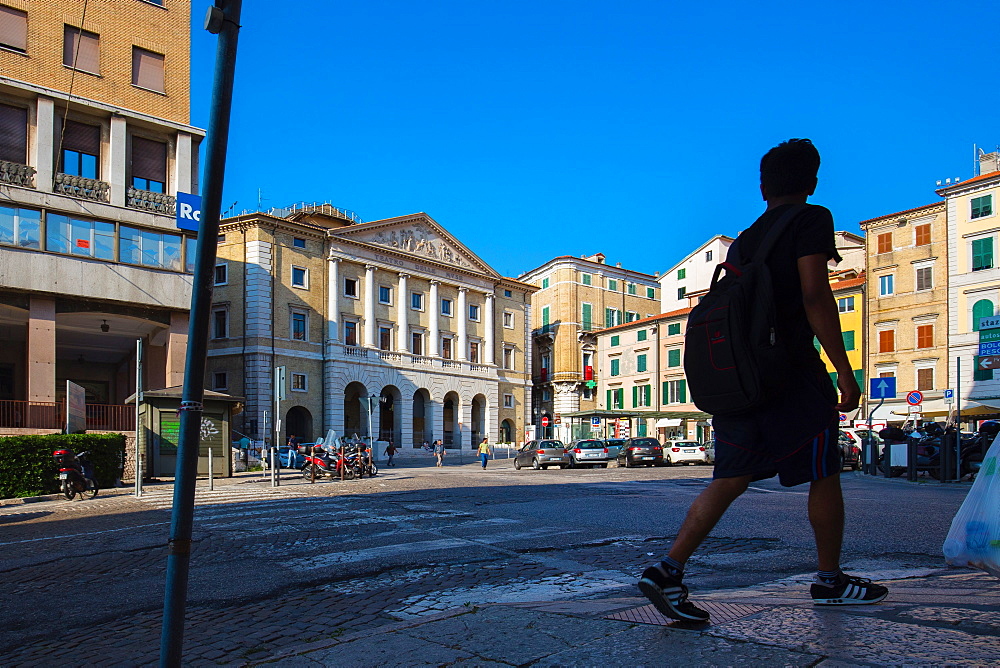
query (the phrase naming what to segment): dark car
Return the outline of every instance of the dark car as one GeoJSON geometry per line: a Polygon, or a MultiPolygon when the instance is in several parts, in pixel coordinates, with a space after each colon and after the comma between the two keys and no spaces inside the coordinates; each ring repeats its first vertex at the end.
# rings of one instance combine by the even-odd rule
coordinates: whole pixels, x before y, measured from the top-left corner
{"type": "Polygon", "coordinates": [[[842,469],[859,470],[861,465],[861,447],[856,441],[854,435],[840,430],[838,439],[841,452],[842,469]]]}
{"type": "Polygon", "coordinates": [[[527,442],[517,452],[514,459],[514,469],[519,470],[524,466],[530,466],[535,470],[548,468],[550,466],[557,466],[565,469],[569,464],[569,459],[564,445],[561,441],[549,439],[540,439],[527,442]]]}
{"type": "Polygon", "coordinates": [[[663,456],[663,448],[656,438],[648,437],[628,438],[619,450],[617,457],[618,465],[628,468],[641,465],[650,466],[660,466],[664,465],[663,456]]]}

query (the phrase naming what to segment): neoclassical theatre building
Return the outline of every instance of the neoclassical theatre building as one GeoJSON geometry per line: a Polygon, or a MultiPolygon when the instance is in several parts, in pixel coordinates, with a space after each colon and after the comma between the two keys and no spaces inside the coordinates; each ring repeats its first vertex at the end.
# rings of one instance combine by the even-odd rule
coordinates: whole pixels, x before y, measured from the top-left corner
{"type": "Polygon", "coordinates": [[[257,439],[299,437],[308,443],[332,428],[342,435],[374,436],[406,451],[439,438],[452,448],[473,449],[486,436],[493,442],[522,442],[530,407],[530,296],[537,288],[502,276],[424,213],[362,223],[351,213],[329,205],[299,205],[291,208],[244,214],[221,222],[206,387],[246,398],[246,410],[236,418],[235,430],[257,439]],[[276,382],[284,384],[283,398],[277,399],[276,382]]]}

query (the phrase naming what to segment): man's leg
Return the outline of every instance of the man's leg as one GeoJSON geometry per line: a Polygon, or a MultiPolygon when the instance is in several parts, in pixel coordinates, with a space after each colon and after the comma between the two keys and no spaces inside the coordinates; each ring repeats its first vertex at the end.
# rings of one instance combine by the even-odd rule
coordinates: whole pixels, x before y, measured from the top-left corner
{"type": "Polygon", "coordinates": [[[684,621],[703,622],[709,620],[709,613],[687,601],[688,588],[682,583],[684,564],[711,531],[734,500],[746,490],[753,476],[716,479],[698,496],[689,509],[678,535],[666,559],[644,571],[638,584],[639,589],[664,616],[684,621]]]}
{"type": "Polygon", "coordinates": [[[686,562],[711,531],[734,500],[746,490],[752,478],[750,475],[740,477],[715,479],[695,500],[690,507],[677,537],[668,554],[670,558],[682,564],[686,562]]]}
{"type": "Polygon", "coordinates": [[[835,571],[839,569],[844,526],[844,507],[839,475],[832,475],[812,482],[810,486],[808,506],[809,519],[815,535],[818,557],[818,567],[820,571],[835,571]]]}

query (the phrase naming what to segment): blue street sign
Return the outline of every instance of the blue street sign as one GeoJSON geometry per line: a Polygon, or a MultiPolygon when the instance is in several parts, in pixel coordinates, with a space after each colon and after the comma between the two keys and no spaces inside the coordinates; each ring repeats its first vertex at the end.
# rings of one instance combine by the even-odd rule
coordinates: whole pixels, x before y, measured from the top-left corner
{"type": "Polygon", "coordinates": [[[921,404],[923,399],[923,394],[919,391],[912,391],[907,394],[906,399],[907,404],[911,406],[917,406],[921,404]]]}
{"type": "Polygon", "coordinates": [[[200,228],[202,199],[200,195],[178,192],[176,199],[176,226],[180,229],[198,232],[200,228]]]}
{"type": "Polygon", "coordinates": [[[954,390],[952,389],[945,389],[943,392],[943,398],[947,400],[948,399],[953,399],[954,397],[954,390]]]}
{"type": "Polygon", "coordinates": [[[591,421],[591,425],[594,427],[600,427],[601,425],[601,418],[596,416],[592,416],[591,421]]]}
{"type": "Polygon", "coordinates": [[[883,377],[870,379],[870,398],[875,399],[894,399],[896,396],[896,379],[893,375],[892,377],[883,377]]]}
{"type": "Polygon", "coordinates": [[[981,356],[1000,355],[1000,341],[989,341],[979,343],[979,350],[978,355],[981,356]]]}

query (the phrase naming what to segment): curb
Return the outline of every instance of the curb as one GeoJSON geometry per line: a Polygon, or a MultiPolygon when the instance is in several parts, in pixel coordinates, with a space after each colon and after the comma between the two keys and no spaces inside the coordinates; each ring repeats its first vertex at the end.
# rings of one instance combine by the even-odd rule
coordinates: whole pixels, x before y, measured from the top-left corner
{"type": "MultiPolygon", "coordinates": [[[[14,498],[0,499],[0,507],[9,506],[21,505],[40,502],[66,500],[64,496],[59,492],[54,494],[26,497],[18,497],[14,498]]],[[[116,488],[100,489],[96,498],[103,494],[105,497],[112,496],[116,496],[133,493],[131,487],[127,488],[116,488]]]]}

